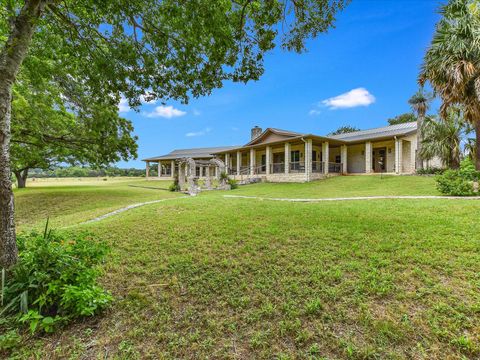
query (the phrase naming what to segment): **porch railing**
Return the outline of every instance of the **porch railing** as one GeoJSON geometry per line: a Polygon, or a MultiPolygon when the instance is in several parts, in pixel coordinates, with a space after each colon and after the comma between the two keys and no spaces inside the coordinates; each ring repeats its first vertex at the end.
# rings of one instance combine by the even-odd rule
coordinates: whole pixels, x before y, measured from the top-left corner
{"type": "Polygon", "coordinates": [[[329,168],[329,172],[332,173],[342,173],[342,163],[335,163],[329,162],[331,163],[328,163],[329,168]]]}
{"type": "Polygon", "coordinates": [[[299,162],[290,162],[290,169],[289,169],[291,173],[296,173],[305,172],[305,163],[303,162],[297,161],[299,162]]]}
{"type": "Polygon", "coordinates": [[[319,161],[313,161],[312,164],[312,172],[315,173],[323,173],[324,171],[324,167],[323,162],[319,161]]]}

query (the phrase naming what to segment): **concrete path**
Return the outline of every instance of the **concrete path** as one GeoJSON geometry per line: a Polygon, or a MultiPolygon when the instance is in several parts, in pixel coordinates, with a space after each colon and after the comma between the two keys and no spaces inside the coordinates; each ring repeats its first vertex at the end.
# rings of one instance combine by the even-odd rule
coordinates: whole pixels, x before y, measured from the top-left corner
{"type": "Polygon", "coordinates": [[[309,198],[273,198],[253,196],[231,195],[223,195],[223,197],[228,198],[241,198],[248,199],[267,200],[274,201],[297,202],[314,202],[337,201],[367,200],[392,199],[431,199],[454,200],[480,200],[480,196],[463,197],[457,196],[370,196],[348,197],[326,198],[319,198],[315,199],[309,198]]]}
{"type": "Polygon", "coordinates": [[[78,224],[79,225],[91,223],[100,221],[106,218],[117,215],[126,211],[146,205],[162,202],[166,201],[187,198],[191,196],[182,196],[180,197],[170,198],[166,199],[162,199],[151,201],[140,203],[130,205],[123,208],[118,209],[109,213],[105,214],[90,220],[88,220],[78,224]]]}

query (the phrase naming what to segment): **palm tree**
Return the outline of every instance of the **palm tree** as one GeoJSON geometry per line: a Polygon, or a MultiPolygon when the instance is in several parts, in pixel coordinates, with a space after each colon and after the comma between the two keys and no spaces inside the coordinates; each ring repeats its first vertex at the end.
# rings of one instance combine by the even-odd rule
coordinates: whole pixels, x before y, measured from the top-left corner
{"type": "Polygon", "coordinates": [[[451,107],[448,111],[447,116],[438,118],[434,117],[426,117],[422,129],[423,139],[422,144],[421,155],[422,159],[431,159],[435,157],[439,157],[445,166],[455,169],[459,168],[462,151],[462,145],[465,140],[469,129],[464,119],[462,110],[457,107],[451,107]]]}
{"type": "MultiPolygon", "coordinates": [[[[440,111],[443,116],[447,115],[448,108],[454,105],[459,104],[463,106],[465,119],[474,126],[476,133],[476,142],[480,145],[480,6],[477,1],[457,0],[450,0],[447,5],[442,6],[441,11],[443,17],[437,25],[436,32],[424,58],[419,80],[421,85],[429,81],[435,91],[441,98],[443,102],[440,111]]],[[[480,146],[476,146],[476,168],[480,171],[480,146]]]]}
{"type": "Polygon", "coordinates": [[[422,138],[423,121],[428,110],[432,98],[431,94],[426,93],[423,89],[419,89],[408,101],[413,111],[417,117],[417,140],[416,163],[416,169],[423,169],[422,147],[422,143],[423,137],[422,138]]]}

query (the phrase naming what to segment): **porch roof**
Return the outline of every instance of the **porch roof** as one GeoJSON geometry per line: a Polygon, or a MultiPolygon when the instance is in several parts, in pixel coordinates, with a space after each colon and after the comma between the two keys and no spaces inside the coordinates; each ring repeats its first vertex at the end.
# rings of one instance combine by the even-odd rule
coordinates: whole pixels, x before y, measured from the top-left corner
{"type": "Polygon", "coordinates": [[[335,135],[329,136],[332,138],[345,141],[349,143],[363,142],[370,140],[382,140],[391,138],[395,136],[403,136],[411,134],[417,131],[417,122],[410,122],[406,123],[381,127],[370,129],[357,131],[349,133],[335,135]]]}
{"type": "Polygon", "coordinates": [[[142,159],[142,161],[149,161],[170,160],[174,160],[182,158],[191,158],[198,159],[202,158],[209,159],[214,157],[214,153],[223,151],[227,151],[230,149],[236,148],[239,146],[223,146],[221,147],[195,148],[187,149],[177,149],[167,154],[149,158],[142,159]]]}

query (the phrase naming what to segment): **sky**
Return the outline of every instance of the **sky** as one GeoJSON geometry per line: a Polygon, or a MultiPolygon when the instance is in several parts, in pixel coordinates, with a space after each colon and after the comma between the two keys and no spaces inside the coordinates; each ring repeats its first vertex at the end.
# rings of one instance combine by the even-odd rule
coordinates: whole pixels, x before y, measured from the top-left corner
{"type": "Polygon", "coordinates": [[[228,82],[220,89],[214,90],[211,96],[191,100],[187,106],[176,102],[143,104],[136,112],[123,103],[119,105],[120,114],[133,122],[138,140],[138,159],[125,162],[118,162],[117,166],[143,168],[144,164],[141,159],[165,154],[175,149],[235,145],[243,145],[249,141],[250,129],[256,125],[262,128],[273,127],[305,133],[325,135],[343,125],[350,125],[362,129],[387,125],[387,119],[409,111],[408,99],[418,90],[417,78],[423,57],[433,35],[435,25],[439,18],[438,9],[441,2],[436,0],[354,0],[337,17],[336,26],[327,33],[307,42],[308,51],[301,54],[283,51],[279,47],[265,56],[265,73],[258,81],[245,84],[228,82]]]}

